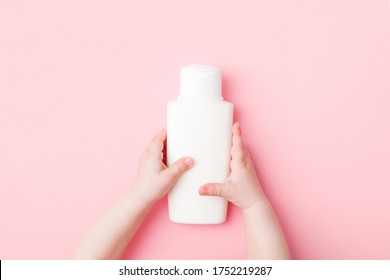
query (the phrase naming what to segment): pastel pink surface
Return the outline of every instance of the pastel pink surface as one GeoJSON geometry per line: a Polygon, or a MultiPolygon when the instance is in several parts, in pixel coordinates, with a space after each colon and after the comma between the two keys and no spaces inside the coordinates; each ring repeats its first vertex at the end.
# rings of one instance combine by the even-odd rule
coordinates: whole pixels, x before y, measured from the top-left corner
{"type": "MultiPolygon", "coordinates": [[[[274,1],[0,1],[0,259],[66,259],[91,222],[130,187],[136,172],[139,157],[153,135],[165,126],[166,102],[177,97],[180,67],[192,63],[208,63],[222,68],[224,97],[235,105],[235,120],[240,121],[245,141],[252,155],[263,187],[283,225],[294,259],[390,259],[390,9],[388,0],[274,1]]],[[[142,259],[245,259],[244,232],[240,210],[231,206],[226,224],[211,226],[180,225],[169,222],[165,198],[157,203],[122,258],[142,259]]]]}

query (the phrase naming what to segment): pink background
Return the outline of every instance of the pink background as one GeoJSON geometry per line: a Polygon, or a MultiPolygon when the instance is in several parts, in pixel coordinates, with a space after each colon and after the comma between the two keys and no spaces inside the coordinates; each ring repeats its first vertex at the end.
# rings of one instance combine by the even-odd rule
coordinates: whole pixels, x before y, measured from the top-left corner
{"type": "MultiPolygon", "coordinates": [[[[235,104],[235,120],[240,121],[247,146],[251,152],[265,191],[273,205],[286,234],[294,259],[390,259],[390,9],[388,0],[224,1],[65,1],[42,0],[30,1],[2,0],[0,7],[0,259],[67,259],[75,244],[93,221],[130,187],[135,175],[139,157],[152,136],[165,126],[166,102],[177,97],[180,67],[192,63],[210,63],[223,69],[225,99],[235,104]]],[[[168,221],[166,199],[162,199],[154,208],[124,254],[125,259],[245,259],[243,225],[240,210],[230,205],[227,223],[214,226],[179,225],[168,221]]]]}

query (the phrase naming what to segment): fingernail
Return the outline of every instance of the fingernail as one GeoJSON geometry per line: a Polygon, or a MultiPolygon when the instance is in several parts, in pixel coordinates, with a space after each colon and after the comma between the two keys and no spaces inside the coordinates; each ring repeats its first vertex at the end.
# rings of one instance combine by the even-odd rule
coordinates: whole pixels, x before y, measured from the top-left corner
{"type": "Polygon", "coordinates": [[[187,167],[191,167],[193,164],[193,160],[190,158],[186,158],[184,162],[187,167]]]}
{"type": "Polygon", "coordinates": [[[241,130],[240,125],[237,121],[237,130],[240,134],[241,132],[241,130]]]}

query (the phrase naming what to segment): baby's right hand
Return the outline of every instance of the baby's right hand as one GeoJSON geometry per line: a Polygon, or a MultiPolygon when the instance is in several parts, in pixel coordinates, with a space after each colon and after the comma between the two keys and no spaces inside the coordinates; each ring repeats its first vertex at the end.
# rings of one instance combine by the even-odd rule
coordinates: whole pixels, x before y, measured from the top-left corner
{"type": "Polygon", "coordinates": [[[231,154],[232,158],[230,163],[231,171],[230,175],[224,183],[208,183],[200,187],[199,192],[200,195],[213,196],[217,196],[222,197],[230,201],[236,205],[244,209],[249,207],[259,200],[265,199],[265,196],[262,190],[252,161],[249,152],[245,147],[242,140],[241,131],[238,123],[234,123],[232,130],[233,132],[231,154]]]}

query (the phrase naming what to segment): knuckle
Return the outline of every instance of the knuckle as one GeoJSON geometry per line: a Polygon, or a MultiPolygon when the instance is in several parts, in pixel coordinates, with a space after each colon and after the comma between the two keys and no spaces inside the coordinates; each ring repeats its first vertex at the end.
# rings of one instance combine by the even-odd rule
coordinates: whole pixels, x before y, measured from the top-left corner
{"type": "Polygon", "coordinates": [[[220,190],[217,185],[213,185],[212,190],[212,195],[215,196],[220,196],[221,194],[220,190]]]}
{"type": "Polygon", "coordinates": [[[185,169],[185,167],[183,163],[179,161],[180,162],[178,162],[172,166],[174,168],[172,168],[170,173],[169,173],[171,178],[174,178],[178,176],[183,173],[184,173],[185,169]]]}
{"type": "Polygon", "coordinates": [[[176,165],[176,167],[177,175],[182,174],[185,170],[185,166],[183,162],[179,161],[176,165]]]}

